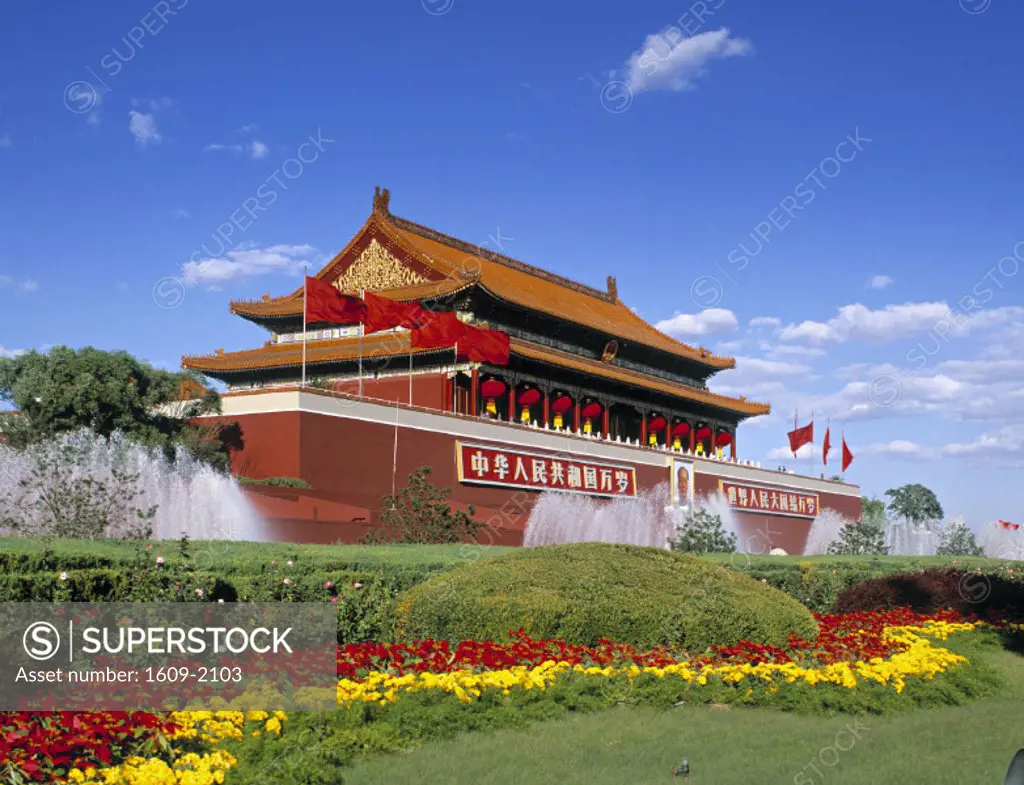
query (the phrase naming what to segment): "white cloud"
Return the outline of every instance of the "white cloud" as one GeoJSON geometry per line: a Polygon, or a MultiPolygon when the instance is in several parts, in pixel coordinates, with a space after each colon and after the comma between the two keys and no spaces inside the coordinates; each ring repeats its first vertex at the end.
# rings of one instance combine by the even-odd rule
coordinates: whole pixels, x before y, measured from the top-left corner
{"type": "Polygon", "coordinates": [[[857,453],[862,456],[882,456],[919,461],[935,459],[939,453],[936,449],[907,440],[893,440],[888,442],[874,443],[858,448],[857,453]]]}
{"type": "Polygon", "coordinates": [[[766,327],[777,328],[781,326],[781,320],[776,317],[755,317],[749,321],[748,325],[751,327],[766,327]]]}
{"type": "Polygon", "coordinates": [[[761,400],[785,391],[794,379],[809,380],[814,378],[808,366],[799,364],[752,357],[737,357],[735,368],[722,371],[714,376],[711,381],[711,387],[715,392],[732,396],[744,395],[761,400]]]}
{"type": "Polygon", "coordinates": [[[1007,458],[1024,460],[1024,423],[1017,423],[1004,426],[993,432],[982,433],[974,442],[948,444],[942,448],[943,455],[951,456],[979,456],[987,459],[1000,458],[1007,458]]]}
{"type": "Polygon", "coordinates": [[[13,144],[10,134],[5,134],[0,136],[0,148],[10,148],[13,144]]]}
{"type": "Polygon", "coordinates": [[[234,154],[245,154],[255,160],[265,158],[269,152],[269,146],[265,143],[259,140],[255,140],[244,144],[228,144],[214,143],[206,145],[203,149],[204,152],[216,152],[225,151],[234,154]]]}
{"type": "MultiPolygon", "coordinates": [[[[791,449],[788,447],[771,448],[766,455],[766,458],[773,460],[793,460],[793,453],[791,449]]],[[[796,455],[796,459],[806,459],[820,450],[820,445],[806,444],[799,448],[796,455]]]]}
{"type": "Polygon", "coordinates": [[[247,123],[242,126],[238,129],[236,129],[236,133],[248,134],[258,130],[259,126],[255,123],[247,123]]]}
{"type": "Polygon", "coordinates": [[[26,352],[28,350],[20,349],[8,349],[1,345],[0,346],[0,358],[12,359],[26,352]]]}
{"type": "Polygon", "coordinates": [[[657,322],[654,326],[659,330],[675,337],[707,335],[731,331],[737,328],[738,322],[735,315],[731,310],[720,308],[709,308],[695,314],[689,314],[677,313],[671,318],[657,322]]]}
{"type": "Polygon", "coordinates": [[[743,348],[744,342],[741,340],[731,341],[719,342],[715,347],[715,354],[730,353],[734,353],[739,351],[743,348]]]}
{"type": "Polygon", "coordinates": [[[632,91],[645,90],[666,90],[679,91],[693,89],[695,85],[694,80],[706,73],[710,60],[752,54],[754,45],[747,39],[731,37],[727,27],[683,38],[677,28],[669,27],[659,33],[649,35],[640,49],[626,61],[624,81],[632,91]]]}
{"type": "Polygon", "coordinates": [[[152,145],[157,145],[161,143],[163,138],[158,129],[154,115],[150,114],[145,114],[132,109],[129,113],[130,119],[128,129],[134,137],[138,146],[142,148],[152,145]]]}
{"type": "Polygon", "coordinates": [[[190,213],[184,208],[179,207],[174,209],[173,214],[172,212],[173,217],[181,219],[186,219],[190,217],[190,213]]]}
{"type": "Polygon", "coordinates": [[[893,279],[886,275],[875,275],[870,278],[867,285],[872,289],[879,290],[883,289],[893,283],[893,279]]]}
{"type": "Polygon", "coordinates": [[[0,288],[14,286],[19,292],[28,293],[38,290],[38,282],[31,278],[27,277],[19,280],[9,275],[0,275],[0,288]]]}
{"type": "Polygon", "coordinates": [[[235,249],[218,258],[210,258],[187,262],[182,266],[189,280],[198,283],[210,284],[272,273],[299,273],[305,265],[313,269],[319,263],[316,249],[308,245],[276,245],[264,248],[252,247],[235,249]]]}
{"type": "Polygon", "coordinates": [[[156,98],[148,98],[144,99],[132,98],[132,106],[137,108],[142,107],[148,107],[150,112],[154,112],[172,107],[174,103],[173,99],[166,97],[160,97],[156,98]]]}
{"type": "Polygon", "coordinates": [[[765,355],[769,359],[774,359],[797,356],[802,357],[818,357],[826,354],[825,350],[818,348],[794,344],[773,345],[766,342],[761,342],[759,348],[765,355]]]}
{"type": "Polygon", "coordinates": [[[782,341],[806,341],[811,343],[842,342],[851,340],[888,341],[922,333],[933,332],[937,340],[966,333],[973,329],[986,329],[1009,324],[1024,317],[1024,308],[1014,306],[978,311],[969,315],[962,312],[953,313],[946,302],[909,303],[888,305],[881,309],[872,309],[860,303],[840,307],[837,316],[825,322],[807,320],[798,324],[787,325],[778,333],[782,341]]]}

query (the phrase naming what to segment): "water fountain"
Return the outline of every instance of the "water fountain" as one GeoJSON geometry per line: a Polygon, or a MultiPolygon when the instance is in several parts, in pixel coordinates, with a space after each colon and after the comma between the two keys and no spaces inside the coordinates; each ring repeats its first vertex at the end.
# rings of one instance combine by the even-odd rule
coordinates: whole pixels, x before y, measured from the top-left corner
{"type": "Polygon", "coordinates": [[[994,522],[982,528],[977,537],[977,541],[986,557],[1022,561],[1024,561],[1024,534],[1019,530],[1005,529],[994,522]]]}
{"type": "Polygon", "coordinates": [[[156,513],[152,522],[154,539],[177,539],[185,533],[194,540],[238,540],[263,541],[267,539],[266,527],[246,499],[236,481],[204,464],[198,463],[181,450],[173,462],[159,451],[140,446],[116,434],[109,441],[86,430],[33,446],[22,452],[0,444],[0,521],[5,517],[3,497],[12,493],[19,503],[19,510],[8,510],[6,514],[16,518],[40,496],[37,490],[25,497],[16,491],[22,481],[31,477],[34,469],[42,462],[64,461],[72,480],[86,478],[110,484],[116,468],[138,477],[137,494],[130,505],[144,510],[156,505],[156,513]],[[69,463],[68,455],[75,455],[69,463]]]}
{"type": "Polygon", "coordinates": [[[848,519],[833,510],[825,509],[813,520],[803,553],[807,555],[819,555],[828,553],[829,547],[839,539],[842,528],[848,523],[848,519]]]}
{"type": "MultiPolygon", "coordinates": [[[[667,485],[663,484],[639,494],[636,498],[605,501],[577,494],[550,492],[542,494],[533,508],[524,535],[524,547],[534,547],[556,544],[596,541],[658,547],[666,547],[687,514],[688,509],[668,506],[669,494],[667,485]]],[[[700,500],[698,507],[720,516],[725,531],[737,535],[738,546],[742,546],[734,517],[724,496],[716,494],[700,500]]]]}
{"type": "Polygon", "coordinates": [[[665,509],[668,501],[668,487],[663,484],[630,499],[599,500],[580,494],[549,492],[542,494],[532,509],[524,535],[524,547],[592,541],[660,547],[666,547],[668,540],[675,535],[675,525],[665,509]]]}

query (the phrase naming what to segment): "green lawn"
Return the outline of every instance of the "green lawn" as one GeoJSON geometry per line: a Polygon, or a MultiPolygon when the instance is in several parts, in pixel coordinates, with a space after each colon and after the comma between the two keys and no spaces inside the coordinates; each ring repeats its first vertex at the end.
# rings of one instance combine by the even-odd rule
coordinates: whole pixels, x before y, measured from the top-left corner
{"type": "MultiPolygon", "coordinates": [[[[267,564],[271,559],[282,563],[288,560],[301,560],[318,564],[368,567],[379,566],[453,566],[485,556],[495,556],[511,549],[497,546],[451,545],[357,545],[353,544],[317,545],[223,541],[191,541],[190,546],[193,553],[209,549],[222,556],[225,565],[267,564]]],[[[36,537],[0,538],[0,557],[38,557],[48,544],[57,563],[65,563],[70,559],[90,557],[107,559],[112,566],[131,563],[139,545],[130,541],[55,539],[49,541],[36,537]]],[[[173,540],[154,543],[154,549],[166,558],[169,564],[178,560],[178,543],[173,540]]]]}
{"type": "Polygon", "coordinates": [[[437,785],[566,785],[571,782],[604,785],[686,782],[725,785],[840,783],[847,785],[885,785],[903,783],[938,785],[1000,785],[1014,753],[1024,744],[1024,657],[1005,651],[988,650],[984,658],[1003,675],[1009,685],[1000,695],[963,706],[924,710],[881,717],[813,716],[758,710],[683,707],[668,711],[625,706],[600,713],[546,722],[524,730],[465,734],[453,741],[430,743],[410,753],[366,759],[344,772],[345,785],[437,785]],[[687,780],[671,777],[671,769],[688,756],[692,773],[687,780]]]}

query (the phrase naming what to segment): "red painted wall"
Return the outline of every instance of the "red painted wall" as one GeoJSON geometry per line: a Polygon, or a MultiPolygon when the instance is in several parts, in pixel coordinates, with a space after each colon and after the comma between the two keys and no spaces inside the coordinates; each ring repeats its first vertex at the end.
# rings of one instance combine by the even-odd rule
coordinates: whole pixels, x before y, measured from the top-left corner
{"type": "MultiPolygon", "coordinates": [[[[254,478],[281,476],[302,478],[312,489],[248,488],[249,498],[271,523],[271,534],[275,539],[327,543],[338,541],[352,542],[377,523],[382,497],[404,487],[409,473],[422,466],[430,466],[432,483],[452,489],[450,499],[457,508],[475,507],[474,517],[486,525],[478,538],[481,543],[519,545],[530,510],[541,492],[458,484],[455,456],[455,438],[449,433],[400,428],[397,435],[396,461],[396,428],[385,424],[306,413],[286,412],[220,418],[223,424],[238,424],[239,447],[232,452],[232,471],[254,478]]],[[[757,554],[778,546],[792,553],[801,553],[811,524],[808,519],[737,511],[744,549],[757,554]]],[[[853,519],[860,515],[860,499],[820,493],[820,504],[853,519]]],[[[668,467],[636,466],[638,489],[650,489],[669,480],[668,467]]],[[[718,491],[718,477],[696,471],[694,480],[697,496],[718,491]]]]}

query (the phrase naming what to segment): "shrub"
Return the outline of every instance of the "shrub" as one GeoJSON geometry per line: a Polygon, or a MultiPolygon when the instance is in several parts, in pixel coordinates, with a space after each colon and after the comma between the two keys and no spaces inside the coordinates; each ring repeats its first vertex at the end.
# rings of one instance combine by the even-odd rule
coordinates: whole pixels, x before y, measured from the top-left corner
{"type": "Polygon", "coordinates": [[[941,531],[936,554],[946,556],[983,556],[983,550],[977,543],[973,532],[962,522],[951,522],[941,531]]]}
{"type": "Polygon", "coordinates": [[[745,639],[782,645],[791,629],[808,638],[816,633],[816,625],[809,611],[794,600],[764,584],[699,558],[659,549],[599,543],[586,543],[526,549],[456,569],[417,586],[397,602],[395,631],[400,639],[507,639],[509,631],[521,629],[534,638],[557,638],[576,643],[594,644],[603,637],[639,645],[678,644],[697,652],[712,644],[731,644],[745,639]]]}
{"type": "Polygon", "coordinates": [[[412,472],[405,487],[400,490],[396,496],[386,495],[381,500],[381,530],[368,533],[360,541],[369,544],[388,542],[431,544],[454,543],[474,539],[481,525],[478,521],[474,520],[475,509],[470,505],[468,514],[460,510],[453,510],[448,501],[450,489],[435,487],[428,478],[432,468],[425,466],[412,472]]]}
{"type": "Polygon", "coordinates": [[[843,526],[839,539],[829,546],[829,553],[837,555],[887,555],[888,549],[884,543],[884,521],[866,518],[856,522],[850,522],[843,526]]]}
{"type": "Polygon", "coordinates": [[[839,613],[884,610],[906,606],[919,613],[930,613],[943,608],[950,608],[964,614],[972,614],[991,621],[1024,621],[1024,583],[997,575],[946,568],[933,568],[917,573],[904,573],[865,581],[849,588],[840,594],[835,604],[835,611],[839,613]]]}
{"type": "Polygon", "coordinates": [[[697,510],[696,512],[690,511],[683,522],[677,529],[677,538],[671,542],[671,548],[675,551],[701,555],[709,553],[732,553],[736,551],[737,539],[735,534],[725,532],[721,517],[705,510],[697,510]]]}
{"type": "Polygon", "coordinates": [[[312,487],[309,483],[300,478],[288,477],[271,477],[259,479],[242,476],[237,476],[237,482],[242,485],[259,485],[307,489],[312,487]]]}

